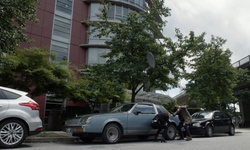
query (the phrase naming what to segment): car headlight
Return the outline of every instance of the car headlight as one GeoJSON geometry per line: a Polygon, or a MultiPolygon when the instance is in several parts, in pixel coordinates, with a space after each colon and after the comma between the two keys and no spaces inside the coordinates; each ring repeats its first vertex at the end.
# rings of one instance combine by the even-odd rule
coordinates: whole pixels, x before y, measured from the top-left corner
{"type": "Polygon", "coordinates": [[[81,123],[82,124],[89,124],[91,122],[92,118],[90,117],[85,117],[87,118],[82,118],[81,123]]]}
{"type": "Polygon", "coordinates": [[[89,117],[86,119],[86,124],[91,123],[92,119],[93,118],[89,117]]]}

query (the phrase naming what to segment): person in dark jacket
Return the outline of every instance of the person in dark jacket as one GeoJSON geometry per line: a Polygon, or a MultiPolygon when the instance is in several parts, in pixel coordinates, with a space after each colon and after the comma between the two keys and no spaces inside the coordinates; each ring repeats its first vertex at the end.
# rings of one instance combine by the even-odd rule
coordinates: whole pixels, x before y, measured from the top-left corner
{"type": "MultiPolygon", "coordinates": [[[[156,115],[153,119],[154,124],[153,127],[157,129],[158,129],[154,139],[154,141],[158,141],[158,137],[162,130],[164,130],[167,128],[167,124],[165,123],[169,123],[169,115],[165,113],[160,113],[156,115]]],[[[162,139],[159,141],[163,142],[167,142],[166,141],[164,137],[166,136],[162,134],[162,139]]],[[[165,133],[164,131],[162,132],[165,133]]]]}
{"type": "Polygon", "coordinates": [[[178,140],[184,140],[184,136],[182,131],[182,127],[184,127],[186,135],[186,140],[188,141],[192,140],[192,137],[190,133],[189,126],[192,122],[192,118],[188,110],[187,109],[187,105],[183,105],[185,106],[179,106],[174,108],[174,112],[173,115],[178,115],[180,122],[178,126],[178,128],[179,136],[180,136],[178,140]]]}

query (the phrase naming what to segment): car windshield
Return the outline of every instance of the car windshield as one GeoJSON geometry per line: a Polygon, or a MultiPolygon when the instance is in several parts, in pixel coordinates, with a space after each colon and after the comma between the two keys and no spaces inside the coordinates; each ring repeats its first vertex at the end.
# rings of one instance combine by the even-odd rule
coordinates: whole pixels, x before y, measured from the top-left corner
{"type": "Polygon", "coordinates": [[[213,113],[211,112],[197,112],[192,115],[192,119],[211,119],[213,115],[213,113]]]}
{"type": "Polygon", "coordinates": [[[120,105],[112,109],[110,112],[114,113],[117,112],[126,112],[130,110],[134,105],[135,104],[124,104],[120,105]]]}

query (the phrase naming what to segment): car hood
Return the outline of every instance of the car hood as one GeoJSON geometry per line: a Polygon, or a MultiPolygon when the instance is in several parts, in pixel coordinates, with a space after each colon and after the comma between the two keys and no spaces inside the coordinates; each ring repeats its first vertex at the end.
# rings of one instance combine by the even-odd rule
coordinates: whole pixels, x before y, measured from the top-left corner
{"type": "Polygon", "coordinates": [[[105,113],[91,114],[79,115],[66,120],[65,124],[68,125],[77,125],[81,123],[81,122],[89,117],[100,118],[107,118],[108,116],[111,117],[121,116],[126,114],[128,112],[121,112],[117,113],[105,113]]]}
{"type": "Polygon", "coordinates": [[[125,113],[128,113],[126,112],[119,112],[117,113],[105,113],[91,114],[79,115],[78,117],[84,118],[87,117],[100,116],[117,116],[121,115],[125,113]]]}
{"type": "Polygon", "coordinates": [[[200,118],[198,119],[192,119],[192,123],[203,122],[211,120],[211,119],[204,118],[200,118]]]}

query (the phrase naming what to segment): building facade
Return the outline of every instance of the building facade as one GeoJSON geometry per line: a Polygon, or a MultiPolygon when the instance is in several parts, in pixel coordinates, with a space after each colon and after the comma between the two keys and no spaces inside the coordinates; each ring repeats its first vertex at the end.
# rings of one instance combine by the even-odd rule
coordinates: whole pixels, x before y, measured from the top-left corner
{"type": "MultiPolygon", "coordinates": [[[[98,64],[106,62],[105,58],[101,57],[101,56],[109,51],[105,44],[106,39],[104,38],[99,39],[94,33],[90,35],[86,32],[92,28],[83,24],[83,20],[89,19],[92,21],[98,21],[96,14],[100,13],[99,8],[101,7],[100,0],[39,0],[39,3],[37,7],[37,17],[39,21],[37,23],[33,22],[29,22],[27,25],[27,30],[26,34],[33,40],[33,43],[23,43],[19,44],[24,48],[33,47],[45,48],[56,54],[56,61],[66,60],[71,64],[79,68],[80,72],[83,64],[98,64]]],[[[75,103],[62,99],[54,100],[50,99],[49,95],[46,95],[35,98],[35,99],[41,106],[40,114],[46,130],[57,130],[60,126],[59,122],[63,119],[62,111],[68,106],[81,107],[79,108],[85,107],[85,103],[75,103]],[[58,124],[58,126],[54,125],[58,124]]],[[[110,21],[117,21],[120,19],[126,19],[130,11],[142,11],[145,4],[150,4],[151,0],[106,0],[112,3],[111,7],[108,13],[108,17],[110,21]]],[[[72,109],[72,113],[77,109],[72,109]]],[[[165,96],[169,99],[171,97],[165,96]]]]}

